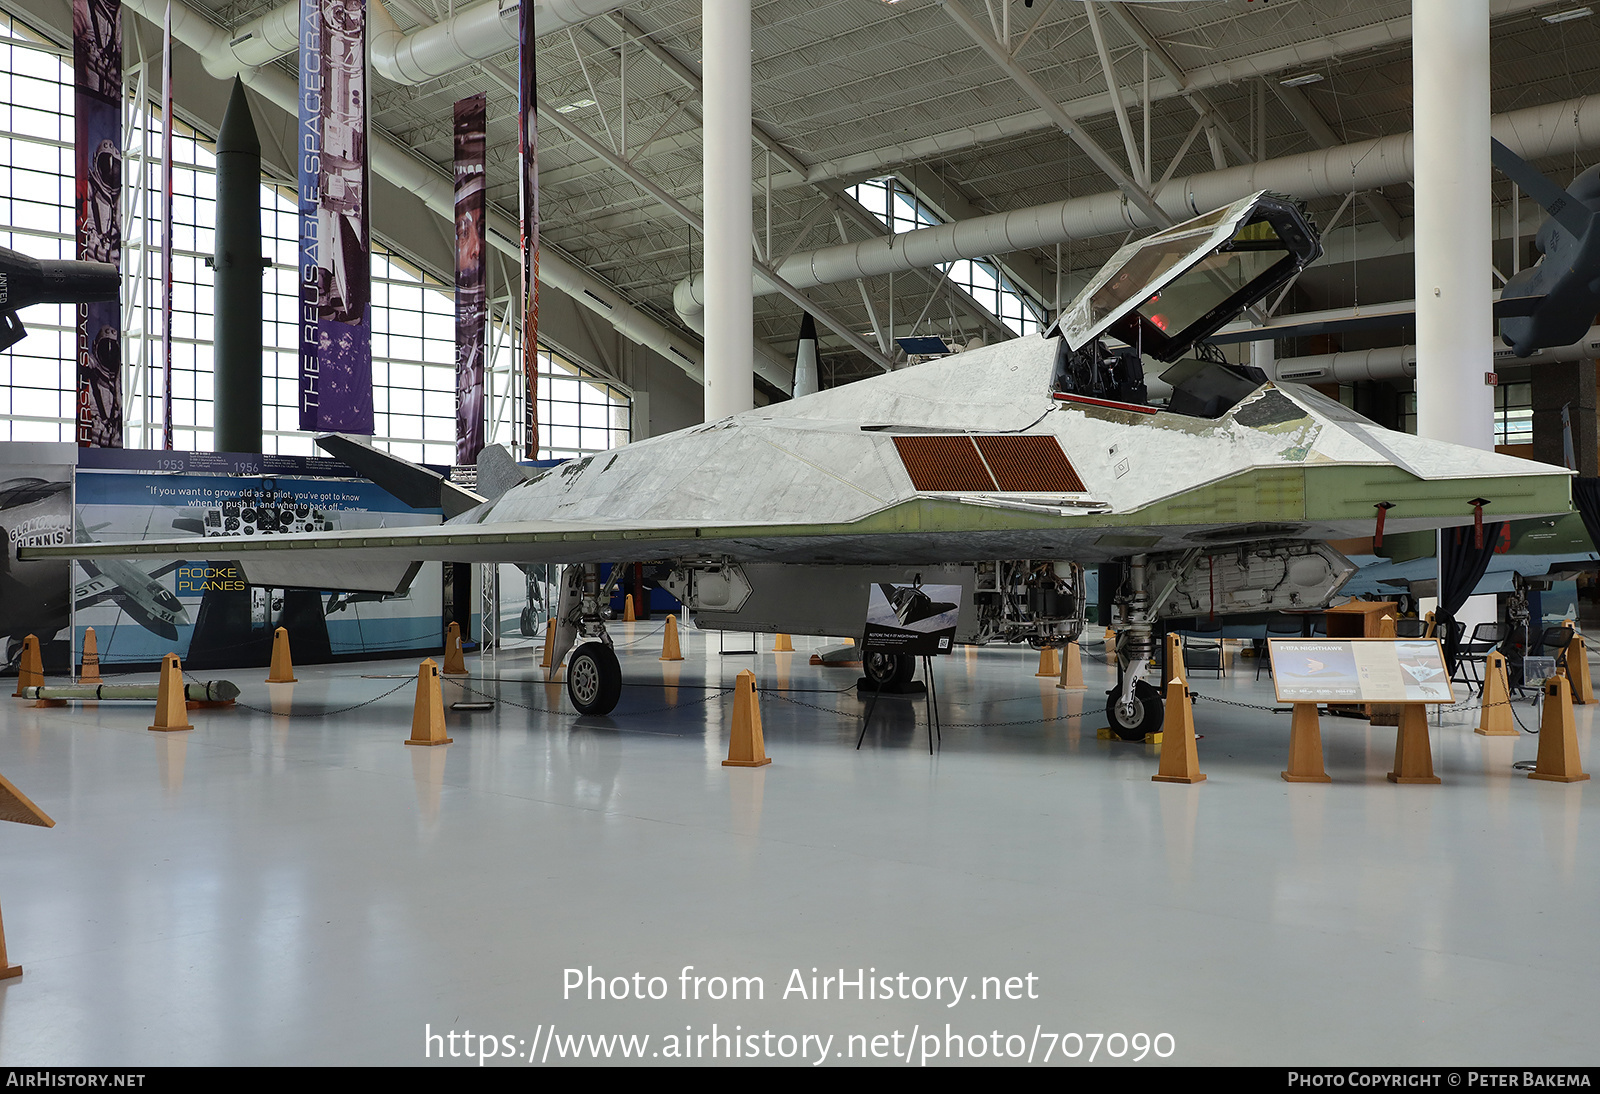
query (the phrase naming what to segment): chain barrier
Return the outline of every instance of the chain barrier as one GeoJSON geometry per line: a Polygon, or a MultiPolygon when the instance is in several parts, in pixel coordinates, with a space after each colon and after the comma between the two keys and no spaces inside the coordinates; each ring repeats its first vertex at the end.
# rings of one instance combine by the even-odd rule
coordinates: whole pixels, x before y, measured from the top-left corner
{"type": "MultiPolygon", "coordinates": [[[[939,727],[960,728],[996,728],[1029,725],[1049,724],[1088,716],[1094,711],[1082,711],[1062,715],[1052,718],[1032,718],[1001,722],[975,722],[971,723],[939,721],[939,727]]],[[[852,719],[861,716],[862,711],[847,711],[786,697],[780,689],[757,688],[759,693],[772,695],[781,701],[852,719]]],[[[839,692],[832,692],[828,694],[838,694],[855,689],[849,688],[839,692]]]]}
{"type": "MultiPolygon", "coordinates": [[[[733,687],[725,687],[709,691],[704,697],[679,704],[671,704],[639,711],[612,712],[605,717],[620,718],[634,717],[672,710],[679,710],[695,705],[707,703],[735,690],[733,687]]],[[[505,703],[511,706],[526,710],[545,714],[566,715],[572,713],[561,709],[545,708],[519,702],[475,688],[460,679],[454,681],[466,691],[482,698],[505,703]]]]}
{"type": "Polygon", "coordinates": [[[352,705],[332,710],[301,713],[278,711],[268,708],[261,708],[236,699],[233,701],[235,706],[248,710],[278,717],[327,717],[362,708],[384,699],[407,686],[415,678],[408,678],[381,694],[352,705]]]}
{"type": "MultiPolygon", "coordinates": [[[[1482,702],[1469,706],[1464,706],[1458,703],[1440,707],[1441,713],[1448,712],[1453,715],[1466,714],[1498,706],[1510,706],[1513,718],[1522,732],[1537,735],[1538,729],[1529,730],[1522,722],[1517,712],[1514,699],[1496,701],[1492,703],[1482,702]]],[[[1292,713],[1293,706],[1266,706],[1225,699],[1195,692],[1191,689],[1190,693],[1193,698],[1247,709],[1258,710],[1276,714],[1292,713]]]]}

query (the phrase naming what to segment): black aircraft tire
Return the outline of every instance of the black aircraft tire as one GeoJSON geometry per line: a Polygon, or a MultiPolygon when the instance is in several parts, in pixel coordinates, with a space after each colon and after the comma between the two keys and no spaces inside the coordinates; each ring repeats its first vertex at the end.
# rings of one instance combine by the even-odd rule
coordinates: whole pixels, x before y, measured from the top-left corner
{"type": "Polygon", "coordinates": [[[902,687],[914,678],[916,663],[914,657],[908,654],[872,653],[865,656],[863,660],[863,670],[867,678],[877,687],[902,687]]]}
{"type": "Polygon", "coordinates": [[[1164,714],[1162,698],[1158,689],[1148,683],[1141,681],[1134,686],[1133,701],[1133,717],[1131,722],[1125,721],[1120,706],[1121,688],[1114,689],[1108,696],[1106,711],[1111,730],[1121,739],[1132,741],[1143,740],[1146,734],[1161,730],[1164,714]]]}
{"type": "Polygon", "coordinates": [[[621,694],[622,676],[618,660],[611,647],[602,642],[587,642],[577,648],[570,657],[567,670],[567,689],[570,701],[581,714],[602,716],[610,713],[616,706],[621,694]]]}

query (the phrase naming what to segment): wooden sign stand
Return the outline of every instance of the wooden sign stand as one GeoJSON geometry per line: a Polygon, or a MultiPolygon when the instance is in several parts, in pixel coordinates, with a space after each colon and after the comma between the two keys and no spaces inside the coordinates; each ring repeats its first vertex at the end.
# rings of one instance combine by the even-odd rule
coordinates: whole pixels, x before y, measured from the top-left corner
{"type": "MultiPolygon", "coordinates": [[[[2,775],[0,775],[0,820],[46,827],[54,827],[55,822],[2,775]]],[[[11,965],[8,959],[4,935],[3,921],[0,921],[0,981],[21,976],[23,971],[21,965],[11,965]]]]}
{"type": "Polygon", "coordinates": [[[1398,784],[1439,784],[1443,781],[1434,774],[1428,730],[1426,705],[1421,703],[1398,704],[1399,718],[1394,765],[1395,769],[1387,774],[1389,780],[1398,784]]]}
{"type": "Polygon", "coordinates": [[[1332,781],[1325,771],[1317,703],[1296,702],[1293,706],[1288,769],[1280,773],[1283,780],[1291,782],[1312,782],[1327,783],[1332,781]]]}

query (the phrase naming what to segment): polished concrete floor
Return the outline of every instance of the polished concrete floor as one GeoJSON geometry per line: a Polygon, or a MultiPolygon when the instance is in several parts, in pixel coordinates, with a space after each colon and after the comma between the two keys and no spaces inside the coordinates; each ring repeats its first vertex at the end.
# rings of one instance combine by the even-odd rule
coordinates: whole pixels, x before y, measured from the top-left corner
{"type": "MultiPolygon", "coordinates": [[[[232,672],[250,709],[191,712],[192,732],[152,734],[148,703],[38,710],[7,698],[0,719],[0,771],[58,821],[54,829],[0,825],[0,902],[10,957],[26,975],[0,984],[0,1064],[462,1064],[490,1049],[545,1067],[633,1045],[652,1063],[682,1051],[839,1063],[943,1059],[1098,1063],[1189,1064],[1594,1064],[1600,991],[1600,789],[1528,781],[1511,764],[1535,756],[1537,738],[1477,737],[1472,714],[1447,715],[1431,734],[1440,787],[1389,784],[1394,731],[1346,719],[1323,721],[1330,786],[1284,783],[1288,716],[1201,701],[1201,785],[1154,784],[1155,747],[1097,740],[1109,670],[1091,658],[1087,699],[1034,678],[1038,655],[1008,647],[960,652],[936,664],[945,725],[939,754],[929,757],[920,704],[886,700],[861,752],[854,669],[810,667],[808,653],[717,654],[718,638],[685,632],[686,662],[662,670],[659,621],[616,628],[629,687],[613,717],[576,719],[526,651],[470,660],[471,688],[503,697],[493,713],[448,713],[451,746],[405,747],[412,711],[414,664],[300,667],[298,685],[264,685],[259,670],[232,672]],[[724,768],[735,673],[747,667],[769,688],[760,706],[771,767],[724,768]],[[647,1043],[567,1039],[648,1034],[647,1043]]],[[[1195,691],[1258,705],[1272,699],[1244,661],[1224,681],[1193,673],[1195,691]]],[[[1596,767],[1595,707],[1578,708],[1579,744],[1596,767]]]]}

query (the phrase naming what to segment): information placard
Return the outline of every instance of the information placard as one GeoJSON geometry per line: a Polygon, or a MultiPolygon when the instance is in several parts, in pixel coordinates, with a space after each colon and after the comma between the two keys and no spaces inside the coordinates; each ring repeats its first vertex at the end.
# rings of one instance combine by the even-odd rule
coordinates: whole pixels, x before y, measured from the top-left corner
{"type": "Polygon", "coordinates": [[[1436,639],[1270,639],[1269,650],[1278,702],[1355,703],[1450,703],[1454,700],[1440,642],[1436,639]]]}
{"type": "Polygon", "coordinates": [[[864,630],[863,649],[870,652],[900,653],[918,656],[945,655],[952,651],[954,635],[959,621],[961,585],[897,585],[876,582],[869,590],[868,611],[864,630]]]}

